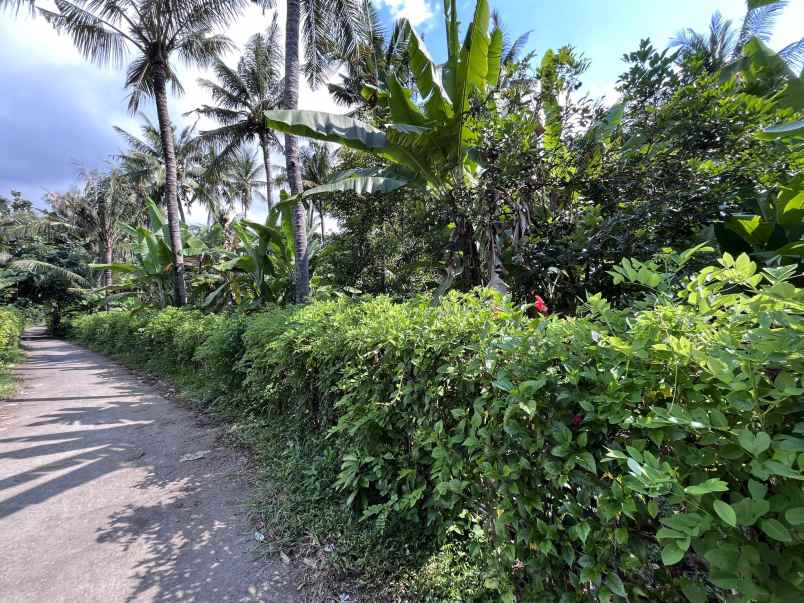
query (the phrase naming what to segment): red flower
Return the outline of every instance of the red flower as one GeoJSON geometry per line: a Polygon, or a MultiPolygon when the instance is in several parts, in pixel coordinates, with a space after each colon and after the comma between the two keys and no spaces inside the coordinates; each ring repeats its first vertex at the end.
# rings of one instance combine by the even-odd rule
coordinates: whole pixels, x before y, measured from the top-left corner
{"type": "Polygon", "coordinates": [[[537,295],[536,294],[534,306],[537,312],[541,314],[546,314],[549,309],[541,296],[537,295]]]}
{"type": "Polygon", "coordinates": [[[581,424],[585,418],[581,415],[574,415],[572,419],[572,424],[573,428],[578,428],[581,424]]]}

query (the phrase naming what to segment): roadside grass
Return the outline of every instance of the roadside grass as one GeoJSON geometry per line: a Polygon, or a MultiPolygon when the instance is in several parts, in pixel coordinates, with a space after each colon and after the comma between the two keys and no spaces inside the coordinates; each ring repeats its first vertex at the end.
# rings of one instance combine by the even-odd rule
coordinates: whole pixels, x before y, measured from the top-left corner
{"type": "Polygon", "coordinates": [[[0,400],[6,399],[14,394],[19,385],[18,379],[9,371],[13,366],[22,360],[24,356],[20,350],[12,350],[0,365],[0,400]]]}

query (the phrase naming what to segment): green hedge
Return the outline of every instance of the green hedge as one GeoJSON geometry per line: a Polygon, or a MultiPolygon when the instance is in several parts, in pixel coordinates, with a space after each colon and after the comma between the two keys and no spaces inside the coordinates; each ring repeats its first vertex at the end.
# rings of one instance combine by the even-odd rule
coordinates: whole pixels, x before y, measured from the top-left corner
{"type": "Polygon", "coordinates": [[[19,353],[19,342],[24,326],[24,319],[21,313],[15,309],[10,307],[0,307],[0,365],[10,362],[16,359],[19,353]]]}
{"type": "Polygon", "coordinates": [[[122,355],[154,370],[187,378],[234,403],[243,412],[289,417],[326,442],[342,468],[334,485],[346,502],[382,529],[388,519],[404,519],[437,537],[460,540],[483,571],[488,599],[510,601],[687,600],[800,601],[804,595],[804,387],[804,290],[795,287],[790,269],[760,271],[746,256],[724,259],[678,285],[673,277],[688,256],[677,256],[655,263],[625,262],[613,272],[616,281],[646,287],[650,293],[626,309],[615,309],[598,296],[591,296],[577,318],[540,317],[486,293],[450,294],[437,305],[424,298],[396,304],[385,298],[316,302],[295,310],[274,310],[251,316],[209,315],[175,309],[136,315],[120,312],[85,316],[72,323],[74,337],[98,349],[122,355]]]}

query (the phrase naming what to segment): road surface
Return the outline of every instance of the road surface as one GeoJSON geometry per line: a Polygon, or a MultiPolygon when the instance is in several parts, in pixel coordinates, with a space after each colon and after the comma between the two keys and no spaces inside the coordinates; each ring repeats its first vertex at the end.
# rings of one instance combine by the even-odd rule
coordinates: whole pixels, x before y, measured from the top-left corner
{"type": "Polygon", "coordinates": [[[28,359],[15,370],[23,385],[13,398],[0,402],[0,600],[4,603],[103,602],[291,602],[296,594],[290,567],[254,554],[257,545],[248,512],[249,486],[245,476],[246,458],[218,443],[219,429],[159,394],[148,383],[112,361],[70,343],[47,338],[41,330],[28,331],[24,342],[28,359]],[[181,462],[182,457],[200,454],[203,458],[181,462]]]}

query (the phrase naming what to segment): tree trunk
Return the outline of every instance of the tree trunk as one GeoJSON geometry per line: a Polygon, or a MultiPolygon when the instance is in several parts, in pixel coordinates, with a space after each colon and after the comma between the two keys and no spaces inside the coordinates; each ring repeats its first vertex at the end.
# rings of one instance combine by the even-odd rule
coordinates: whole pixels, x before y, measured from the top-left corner
{"type": "MultiPolygon", "coordinates": [[[[111,240],[105,240],[104,243],[104,263],[109,264],[113,263],[113,245],[111,240]]],[[[104,287],[110,287],[113,283],[113,275],[111,269],[107,268],[104,272],[104,287]]]]}
{"type": "Polygon", "coordinates": [[[181,224],[186,224],[186,218],[184,210],[183,203],[177,196],[177,206],[179,211],[179,215],[181,224]]]}
{"type": "Polygon", "coordinates": [[[184,266],[177,192],[177,165],[171,123],[167,104],[166,81],[166,65],[157,63],[154,68],[154,91],[161,139],[165,161],[165,197],[170,237],[170,243],[173,256],[175,305],[180,306],[187,305],[187,294],[184,279],[184,266]]]}
{"type": "MultiPolygon", "coordinates": [[[[296,110],[298,105],[299,69],[300,0],[287,0],[287,9],[285,51],[285,78],[284,105],[287,110],[296,110]]],[[[307,253],[306,214],[301,202],[295,204],[293,211],[294,243],[295,251],[295,297],[297,303],[305,303],[309,293],[309,258],[307,253]]],[[[297,195],[303,191],[298,141],[295,136],[285,134],[285,145],[286,169],[291,195],[297,195]]]]}
{"type": "Polygon", "coordinates": [[[269,213],[273,205],[272,192],[273,194],[272,171],[270,153],[270,146],[267,137],[264,135],[260,135],[260,141],[263,155],[266,184],[266,200],[269,213]]]}
{"type": "MultiPolygon", "coordinates": [[[[105,304],[107,312],[110,308],[108,299],[109,297],[109,287],[111,287],[113,283],[113,274],[111,268],[104,269],[104,287],[106,287],[105,296],[106,299],[105,304]]],[[[110,237],[104,241],[104,263],[109,264],[113,263],[113,245],[110,237]]]]}

